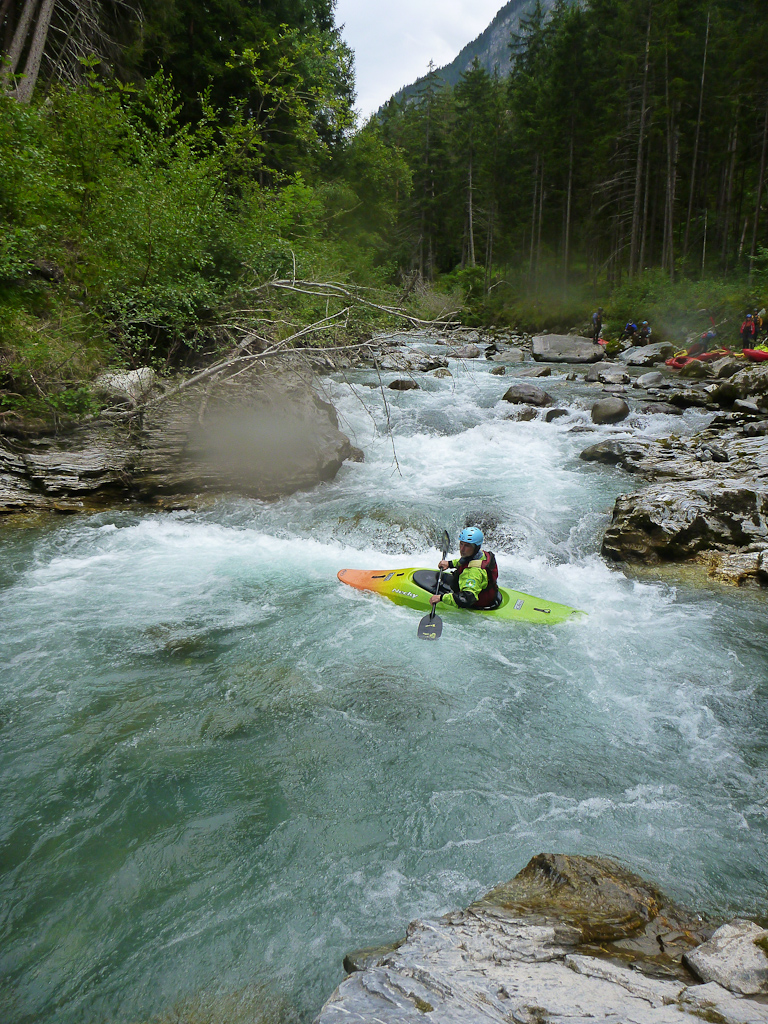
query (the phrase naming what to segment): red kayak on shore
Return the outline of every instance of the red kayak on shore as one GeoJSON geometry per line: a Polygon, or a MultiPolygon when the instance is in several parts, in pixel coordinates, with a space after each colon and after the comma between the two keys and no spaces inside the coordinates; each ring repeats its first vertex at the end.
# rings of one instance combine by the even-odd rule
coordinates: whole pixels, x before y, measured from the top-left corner
{"type": "Polygon", "coordinates": [[[666,360],[664,364],[673,369],[679,370],[693,362],[709,362],[732,354],[727,349],[720,349],[692,356],[684,355],[679,355],[666,360]]]}

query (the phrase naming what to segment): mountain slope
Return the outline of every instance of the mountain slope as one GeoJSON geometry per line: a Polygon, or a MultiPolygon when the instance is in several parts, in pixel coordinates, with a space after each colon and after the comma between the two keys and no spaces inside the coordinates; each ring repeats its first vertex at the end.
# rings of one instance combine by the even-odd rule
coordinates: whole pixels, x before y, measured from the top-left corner
{"type": "MultiPolygon", "coordinates": [[[[453,61],[437,71],[440,80],[452,86],[456,85],[461,75],[469,68],[476,56],[484,68],[491,74],[497,66],[502,77],[509,73],[510,63],[509,45],[512,34],[519,32],[520,21],[530,15],[535,5],[535,0],[510,0],[501,8],[487,28],[475,39],[464,47],[453,61]]],[[[401,89],[395,96],[397,100],[412,95],[425,79],[421,78],[414,83],[401,89]]],[[[541,0],[541,6],[546,14],[554,5],[556,0],[541,0]]]]}

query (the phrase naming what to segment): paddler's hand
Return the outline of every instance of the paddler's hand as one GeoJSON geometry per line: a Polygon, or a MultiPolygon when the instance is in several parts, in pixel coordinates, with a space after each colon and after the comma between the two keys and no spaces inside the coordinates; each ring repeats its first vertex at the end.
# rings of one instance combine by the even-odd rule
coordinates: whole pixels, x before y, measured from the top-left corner
{"type": "Polygon", "coordinates": [[[450,562],[447,560],[441,560],[438,564],[439,569],[444,571],[450,568],[450,562]]]}
{"type": "Polygon", "coordinates": [[[442,600],[442,595],[431,595],[430,600],[430,605],[434,605],[438,603],[442,600]]]}

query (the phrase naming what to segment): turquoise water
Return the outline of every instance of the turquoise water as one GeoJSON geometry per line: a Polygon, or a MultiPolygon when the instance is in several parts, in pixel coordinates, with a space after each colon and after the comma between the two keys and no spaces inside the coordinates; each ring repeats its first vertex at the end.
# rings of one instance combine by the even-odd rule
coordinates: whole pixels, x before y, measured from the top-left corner
{"type": "MultiPolygon", "coordinates": [[[[0,660],[1,872],[0,1019],[8,1024],[149,1021],[189,998],[224,1007],[263,982],[308,1022],[341,978],[344,952],[400,937],[411,919],[464,905],[545,850],[616,856],[691,907],[713,913],[765,913],[768,854],[768,697],[766,603],[760,594],[639,580],[605,564],[597,552],[615,495],[638,483],[617,470],[579,462],[578,452],[623,427],[580,433],[593,392],[560,376],[541,382],[571,413],[555,423],[507,421],[511,408],[499,400],[511,380],[452,361],[453,379],[420,378],[421,391],[380,394],[365,370],[326,385],[366,463],[345,465],[334,482],[272,504],[232,498],[197,513],[107,512],[1,531],[0,608],[5,633],[0,660]],[[550,629],[447,616],[439,644],[417,641],[418,614],[338,584],[336,570],[436,563],[438,534],[482,515],[506,585],[586,609],[590,618],[550,629]]],[[[660,436],[691,433],[707,420],[695,410],[682,418],[639,419],[636,428],[660,436]]]]}

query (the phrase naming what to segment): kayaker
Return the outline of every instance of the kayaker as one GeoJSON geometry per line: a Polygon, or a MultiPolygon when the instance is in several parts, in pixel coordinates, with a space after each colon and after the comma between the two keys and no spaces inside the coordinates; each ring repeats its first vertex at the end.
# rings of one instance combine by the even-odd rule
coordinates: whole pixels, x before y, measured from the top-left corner
{"type": "Polygon", "coordinates": [[[453,574],[443,580],[450,588],[450,592],[432,595],[429,602],[433,605],[441,601],[465,609],[478,609],[493,608],[498,605],[500,596],[497,584],[498,571],[494,552],[484,551],[482,547],[484,540],[482,531],[476,525],[463,530],[459,537],[460,558],[441,560],[438,564],[439,569],[445,570],[454,569],[453,574]]]}

